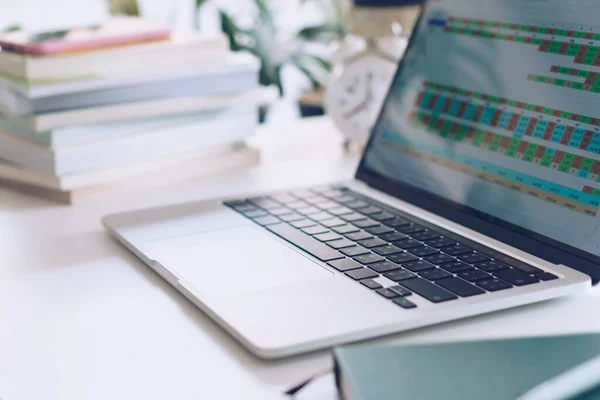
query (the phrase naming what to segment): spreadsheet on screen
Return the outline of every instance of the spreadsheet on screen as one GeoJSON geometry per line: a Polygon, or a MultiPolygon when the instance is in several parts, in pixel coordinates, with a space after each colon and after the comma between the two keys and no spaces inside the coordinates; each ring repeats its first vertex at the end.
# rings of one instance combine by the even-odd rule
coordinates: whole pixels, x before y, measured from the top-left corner
{"type": "Polygon", "coordinates": [[[365,157],[364,165],[369,169],[574,247],[600,257],[600,24],[595,16],[600,15],[600,2],[587,0],[435,0],[428,3],[411,47],[395,80],[365,157]]]}

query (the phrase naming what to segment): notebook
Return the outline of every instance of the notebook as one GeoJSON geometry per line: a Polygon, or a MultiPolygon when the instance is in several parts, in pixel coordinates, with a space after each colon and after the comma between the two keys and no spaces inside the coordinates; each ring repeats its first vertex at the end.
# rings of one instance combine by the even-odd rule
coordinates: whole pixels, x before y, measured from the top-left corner
{"type": "Polygon", "coordinates": [[[584,335],[488,341],[412,346],[371,346],[342,348],[335,351],[335,366],[336,384],[343,400],[433,399],[456,400],[556,400],[560,399],[591,400],[600,400],[600,335],[584,335]]]}

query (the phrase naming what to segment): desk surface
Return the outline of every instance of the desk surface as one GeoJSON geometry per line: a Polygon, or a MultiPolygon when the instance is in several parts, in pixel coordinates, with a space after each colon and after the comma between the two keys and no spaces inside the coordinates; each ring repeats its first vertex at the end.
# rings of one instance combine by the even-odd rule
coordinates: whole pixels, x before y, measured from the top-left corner
{"type": "MultiPolygon", "coordinates": [[[[313,120],[295,126],[290,133],[273,128],[260,135],[266,154],[266,161],[259,166],[156,191],[68,207],[4,190],[0,190],[0,356],[0,400],[59,399],[215,399],[220,398],[259,399],[280,398],[282,389],[330,366],[329,352],[322,352],[275,362],[266,362],[253,357],[175,290],[103,232],[99,218],[108,213],[199,199],[289,188],[350,179],[358,157],[344,155],[335,144],[339,141],[327,120],[313,120]]],[[[600,289],[596,288],[580,295],[385,338],[380,341],[407,343],[600,331],[600,289]]]]}

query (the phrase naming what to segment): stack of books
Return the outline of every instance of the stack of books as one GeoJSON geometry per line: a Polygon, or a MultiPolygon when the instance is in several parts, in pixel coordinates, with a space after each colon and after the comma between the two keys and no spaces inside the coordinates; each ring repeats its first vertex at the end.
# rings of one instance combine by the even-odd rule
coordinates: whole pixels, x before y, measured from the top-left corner
{"type": "Polygon", "coordinates": [[[0,35],[0,184],[42,194],[63,202],[73,202],[90,194],[114,193],[119,186],[129,190],[143,186],[168,183],[198,175],[257,162],[258,153],[243,143],[258,127],[258,107],[270,98],[272,92],[258,86],[259,61],[251,56],[230,52],[227,38],[194,33],[186,37],[173,37],[169,30],[136,18],[119,18],[96,27],[39,34],[16,32],[0,35]]]}

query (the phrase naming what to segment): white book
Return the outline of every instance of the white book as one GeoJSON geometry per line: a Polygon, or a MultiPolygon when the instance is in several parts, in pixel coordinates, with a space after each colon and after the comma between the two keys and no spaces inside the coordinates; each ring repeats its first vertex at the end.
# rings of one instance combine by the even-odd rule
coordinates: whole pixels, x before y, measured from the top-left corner
{"type": "Polygon", "coordinates": [[[75,145],[59,146],[39,144],[9,133],[0,133],[0,158],[15,163],[28,169],[63,176],[133,163],[216,145],[242,141],[254,133],[258,124],[257,108],[247,107],[236,107],[203,116],[195,121],[186,121],[133,135],[120,136],[94,142],[75,145]]]}
{"type": "Polygon", "coordinates": [[[0,52],[0,75],[28,86],[44,85],[54,83],[62,83],[122,76],[132,76],[139,72],[141,68],[147,68],[157,72],[171,69],[175,67],[193,64],[199,64],[219,58],[229,50],[229,43],[223,35],[208,35],[195,33],[184,36],[176,37],[172,40],[110,48],[86,52],[57,55],[42,57],[23,55],[7,52],[0,52]]]}
{"type": "Polygon", "coordinates": [[[229,108],[224,109],[194,112],[174,115],[151,117],[147,118],[82,126],[71,126],[60,128],[45,132],[35,132],[9,118],[0,117],[0,134],[4,133],[19,137],[25,140],[54,148],[80,145],[127,136],[137,135],[149,132],[185,124],[199,123],[220,114],[228,112],[229,108]]]}
{"type": "Polygon", "coordinates": [[[213,174],[222,173],[229,170],[256,165],[260,160],[260,153],[257,149],[241,145],[235,146],[218,146],[198,151],[175,155],[165,158],[132,165],[64,177],[57,177],[39,172],[27,170],[9,163],[0,162],[0,185],[20,191],[63,203],[71,204],[92,199],[104,199],[117,196],[121,197],[128,194],[137,194],[141,191],[189,181],[213,174]]]}
{"type": "Polygon", "coordinates": [[[257,106],[273,100],[273,88],[261,88],[252,91],[235,95],[225,96],[197,97],[180,97],[169,99],[162,99],[98,107],[44,114],[33,116],[15,118],[15,122],[24,127],[36,132],[44,132],[64,127],[73,126],[91,125],[111,122],[132,120],[152,117],[221,109],[243,104],[257,106]]]}

